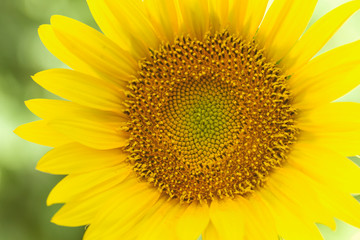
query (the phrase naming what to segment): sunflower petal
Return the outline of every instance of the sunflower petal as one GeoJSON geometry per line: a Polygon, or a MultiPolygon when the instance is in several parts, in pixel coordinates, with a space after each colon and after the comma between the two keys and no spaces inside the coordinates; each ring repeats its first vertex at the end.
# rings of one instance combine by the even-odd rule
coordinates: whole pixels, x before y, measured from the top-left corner
{"type": "Polygon", "coordinates": [[[358,216],[360,215],[360,205],[356,199],[351,195],[333,187],[329,187],[329,185],[323,186],[325,185],[320,185],[312,184],[319,196],[320,204],[325,207],[329,213],[335,217],[352,225],[360,229],[360,220],[358,216]]]}
{"type": "Polygon", "coordinates": [[[101,123],[76,119],[56,119],[49,121],[49,126],[50,126],[77,142],[96,149],[112,149],[122,147],[128,145],[128,137],[127,133],[121,130],[114,129],[114,128],[101,123]]]}
{"type": "Polygon", "coordinates": [[[95,219],[85,233],[84,240],[107,239],[122,239],[129,229],[133,228],[139,220],[153,208],[153,206],[160,196],[158,192],[150,187],[148,183],[140,183],[134,176],[126,180],[118,189],[118,193],[106,202],[103,205],[95,219]]]}
{"type": "Polygon", "coordinates": [[[274,217],[275,223],[279,234],[285,239],[301,240],[306,239],[322,240],[323,239],[320,233],[316,227],[314,223],[310,223],[305,220],[306,218],[303,214],[299,209],[298,206],[290,201],[278,191],[268,186],[261,190],[259,194],[265,201],[271,212],[274,217]]]}
{"type": "Polygon", "coordinates": [[[104,0],[87,0],[87,3],[94,19],[101,30],[104,34],[123,49],[128,50],[129,46],[128,40],[124,36],[124,32],[123,32],[117,19],[104,0]]]}
{"type": "Polygon", "coordinates": [[[63,45],[58,39],[51,25],[45,24],[39,27],[38,32],[40,38],[42,42],[49,51],[61,61],[71,68],[77,71],[81,72],[86,73],[92,76],[98,76],[95,70],[91,68],[88,64],[76,56],[63,45]]]}
{"type": "Polygon", "coordinates": [[[196,1],[190,0],[183,0],[178,2],[180,6],[181,13],[184,23],[184,32],[189,33],[191,37],[195,37],[202,40],[209,28],[209,19],[208,0],[200,0],[196,1]]]}
{"type": "Polygon", "coordinates": [[[38,170],[54,174],[67,174],[82,173],[97,170],[117,165],[126,160],[127,154],[123,153],[120,149],[106,150],[98,150],[86,147],[80,144],[76,143],[70,143],[51,150],[41,158],[36,167],[38,170]]]}
{"type": "Polygon", "coordinates": [[[100,0],[105,2],[105,3],[112,12],[112,14],[116,19],[116,26],[118,31],[121,31],[121,35],[123,39],[122,42],[126,41],[126,45],[125,50],[131,53],[138,60],[149,56],[148,48],[154,49],[158,49],[160,42],[158,37],[150,21],[146,16],[145,4],[140,0],[125,0],[121,1],[115,0],[100,0]]]}
{"type": "Polygon", "coordinates": [[[96,194],[101,192],[112,187],[121,182],[129,175],[130,171],[126,165],[123,164],[118,166],[92,171],[87,173],[71,174],[62,179],[52,190],[49,195],[47,201],[47,205],[50,205],[58,203],[64,203],[78,198],[91,189],[92,194],[96,194]]]}
{"type": "Polygon", "coordinates": [[[126,85],[128,81],[138,68],[138,65],[134,58],[109,39],[99,32],[88,26],[73,19],[61,16],[52,16],[51,20],[51,24],[56,36],[62,44],[78,58],[85,62],[94,69],[97,73],[110,79],[115,79],[121,86],[126,85]]]}
{"type": "Polygon", "coordinates": [[[245,23],[245,18],[246,14],[250,15],[247,11],[248,7],[249,9],[249,4],[251,4],[251,1],[247,0],[231,0],[230,3],[229,16],[228,14],[229,22],[229,29],[230,31],[238,34],[241,33],[242,29],[244,29],[245,23]]]}
{"type": "Polygon", "coordinates": [[[239,201],[235,201],[231,199],[231,200],[219,202],[215,201],[212,202],[210,208],[210,218],[220,238],[225,240],[238,239],[243,239],[244,231],[244,217],[242,209],[239,201]]]}
{"type": "Polygon", "coordinates": [[[323,183],[325,185],[337,187],[349,193],[360,193],[360,168],[354,163],[345,157],[340,155],[333,151],[317,145],[301,144],[297,151],[294,150],[289,158],[289,164],[290,164],[300,171],[309,176],[313,179],[323,183]]]}
{"type": "Polygon", "coordinates": [[[284,67],[288,68],[287,73],[291,74],[299,69],[307,63],[327,42],[331,38],[350,16],[360,9],[360,1],[356,0],[357,1],[350,1],[342,5],[328,13],[313,24],[304,34],[291,50],[284,58],[281,63],[284,67]]]}
{"type": "Polygon", "coordinates": [[[202,239],[205,240],[219,240],[220,238],[218,233],[215,228],[214,224],[210,221],[210,222],[204,231],[203,236],[202,234],[202,239]]]}
{"type": "Polygon", "coordinates": [[[182,213],[184,208],[178,204],[177,200],[168,201],[164,199],[163,201],[159,201],[160,207],[154,212],[149,213],[145,221],[141,224],[141,228],[135,230],[140,233],[137,239],[140,240],[149,240],[168,239],[172,239],[175,234],[175,227],[178,220],[182,213]]]}
{"type": "Polygon", "coordinates": [[[31,78],[44,88],[57,95],[80,104],[82,105],[107,111],[111,111],[118,112],[123,109],[122,103],[126,97],[124,92],[117,88],[117,86],[109,82],[78,72],[66,69],[52,69],[37,73],[31,78]]]}
{"type": "Polygon", "coordinates": [[[88,108],[72,102],[60,100],[44,99],[34,99],[24,102],[30,111],[39,117],[49,121],[59,119],[69,119],[67,120],[77,119],[77,121],[89,122],[96,122],[100,124],[114,128],[118,128],[126,125],[126,118],[117,113],[109,112],[88,108]]]}
{"type": "Polygon", "coordinates": [[[265,47],[268,55],[272,60],[277,61],[284,57],[303,33],[311,17],[316,5],[317,0],[275,0],[266,15],[260,27],[256,37],[260,44],[265,47]]]}
{"type": "Polygon", "coordinates": [[[317,222],[331,227],[335,230],[336,225],[332,215],[321,205],[315,191],[311,186],[312,186],[308,176],[299,171],[298,169],[291,166],[287,166],[276,170],[276,171],[272,176],[271,180],[268,181],[268,185],[271,190],[280,199],[284,197],[288,203],[298,209],[300,214],[298,216],[309,220],[305,220],[311,229],[314,227],[313,223],[317,222]]]}
{"type": "Polygon", "coordinates": [[[200,205],[202,204],[192,203],[187,208],[183,214],[179,219],[176,229],[176,234],[179,240],[196,240],[204,230],[208,224],[210,219],[208,206],[206,204],[200,205]],[[186,231],[183,230],[186,229],[186,231]]]}
{"type": "Polygon", "coordinates": [[[337,99],[357,86],[360,82],[358,77],[360,73],[360,40],[352,43],[342,46],[327,52],[315,58],[306,65],[289,79],[289,84],[295,97],[294,102],[295,106],[302,109],[311,109],[337,99]]]}
{"type": "Polygon", "coordinates": [[[86,225],[90,224],[98,212],[99,209],[105,201],[114,195],[116,186],[106,190],[97,194],[93,194],[93,191],[91,191],[84,193],[76,199],[68,202],[55,214],[51,220],[53,223],[64,226],[69,226],[74,227],[79,226],[86,225]]]}
{"type": "Polygon", "coordinates": [[[143,2],[146,6],[146,12],[149,18],[152,22],[152,24],[160,36],[162,36],[162,40],[172,43],[178,35],[179,31],[179,22],[178,18],[179,12],[178,12],[175,4],[175,0],[148,0],[143,2]]]}
{"type": "Polygon", "coordinates": [[[229,28],[233,31],[251,40],[252,40],[258,30],[260,24],[263,19],[268,3],[268,0],[232,0],[232,9],[229,14],[230,27],[229,28]]]}
{"type": "Polygon", "coordinates": [[[32,122],[20,126],[14,130],[14,133],[20,137],[28,141],[38,144],[51,147],[55,147],[63,145],[72,142],[72,140],[59,132],[48,126],[47,122],[43,120],[32,122]]]}
{"type": "Polygon", "coordinates": [[[256,193],[248,200],[242,201],[246,203],[246,208],[244,208],[244,219],[246,219],[245,224],[245,228],[244,239],[274,240],[274,239],[278,238],[278,234],[276,230],[276,226],[274,222],[274,219],[268,208],[260,197],[256,193]]]}
{"type": "Polygon", "coordinates": [[[355,131],[360,129],[360,103],[346,102],[332,102],[334,103],[327,104],[323,106],[307,112],[299,117],[298,120],[297,127],[305,131],[324,132],[331,131],[329,132],[340,131],[355,131]]]}
{"type": "Polygon", "coordinates": [[[220,30],[228,26],[228,19],[229,4],[229,0],[224,1],[222,0],[209,0],[209,8],[210,12],[209,14],[210,20],[210,24],[213,26],[214,30],[220,30]]]}

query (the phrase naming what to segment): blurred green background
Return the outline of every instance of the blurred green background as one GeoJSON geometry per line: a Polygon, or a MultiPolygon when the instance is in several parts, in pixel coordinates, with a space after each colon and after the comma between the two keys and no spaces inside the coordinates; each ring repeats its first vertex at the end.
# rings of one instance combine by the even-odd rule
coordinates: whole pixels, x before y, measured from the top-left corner
{"type": "MultiPolygon", "coordinates": [[[[54,1],[42,0],[0,0],[0,113],[0,240],[81,240],[84,228],[70,228],[58,226],[50,223],[51,216],[59,209],[59,205],[46,207],[46,198],[51,189],[62,177],[45,174],[35,170],[36,163],[49,148],[26,142],[15,135],[12,131],[21,124],[36,120],[38,119],[28,111],[23,102],[33,98],[55,98],[53,96],[41,88],[31,80],[30,76],[42,70],[65,66],[48,52],[39,40],[37,33],[38,26],[49,22],[51,15],[58,14],[71,17],[97,28],[95,23],[89,11],[85,0],[58,0],[54,1]]],[[[360,38],[360,13],[352,17],[328,44],[324,48],[322,52],[343,44],[356,40],[360,38]]],[[[334,232],[324,226],[319,226],[327,240],[360,240],[360,230],[338,221],[338,229],[334,232]]],[[[313,16],[312,23],[325,13],[348,0],[320,0],[313,16]]],[[[358,88],[339,100],[343,101],[353,101],[360,102],[360,89],[358,88]]]]}

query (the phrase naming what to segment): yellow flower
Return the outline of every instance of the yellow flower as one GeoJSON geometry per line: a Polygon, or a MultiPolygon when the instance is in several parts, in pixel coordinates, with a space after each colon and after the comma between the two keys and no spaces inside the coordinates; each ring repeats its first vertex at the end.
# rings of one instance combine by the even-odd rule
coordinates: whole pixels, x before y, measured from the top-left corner
{"type": "Polygon", "coordinates": [[[103,34],[77,21],[61,16],[52,16],[50,25],[42,25],[38,32],[47,49],[72,69],[52,69],[37,74],[32,78],[44,88],[70,101],[39,99],[26,101],[28,108],[42,120],[20,126],[15,132],[24,139],[54,148],[41,159],[37,167],[40,171],[68,175],[51,191],[47,204],[66,203],[52,219],[54,223],[67,226],[89,225],[84,236],[85,240],[106,239],[163,239],[196,240],[201,234],[205,240],[218,239],[276,240],[280,236],[287,240],[302,239],[323,239],[315,224],[320,223],[335,228],[334,216],[360,228],[360,206],[351,194],[360,193],[359,168],[345,157],[360,154],[360,105],[355,103],[332,102],[359,84],[360,42],[351,43],[313,57],[348,18],[360,8],[360,0],[351,1],[331,11],[315,23],[303,34],[317,2],[316,0],[275,0],[264,17],[267,0],[256,0],[87,0],[91,11],[103,34]]]}

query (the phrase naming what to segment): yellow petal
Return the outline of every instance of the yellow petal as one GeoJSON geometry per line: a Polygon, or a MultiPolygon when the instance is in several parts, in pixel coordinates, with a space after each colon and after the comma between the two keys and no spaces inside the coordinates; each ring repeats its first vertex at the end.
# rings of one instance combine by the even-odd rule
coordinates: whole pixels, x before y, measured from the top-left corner
{"type": "Polygon", "coordinates": [[[175,4],[175,0],[148,0],[143,2],[146,7],[146,11],[147,15],[151,21],[154,28],[159,35],[159,36],[163,36],[162,40],[172,43],[178,35],[179,31],[179,22],[178,17],[179,13],[178,12],[175,4]]]}
{"type": "Polygon", "coordinates": [[[213,29],[218,31],[223,29],[227,27],[228,23],[228,22],[229,0],[224,0],[226,1],[220,0],[208,0],[209,6],[210,23],[213,28],[213,29]]]}
{"type": "Polygon", "coordinates": [[[342,5],[328,13],[312,25],[304,34],[291,50],[284,58],[280,63],[288,69],[286,73],[291,74],[296,71],[307,63],[327,42],[331,38],[350,16],[360,9],[360,1],[356,0],[357,1],[350,1],[342,5]]]}
{"type": "Polygon", "coordinates": [[[147,183],[142,183],[137,180],[135,176],[128,179],[118,187],[119,192],[106,202],[103,205],[95,219],[85,233],[84,240],[107,239],[112,240],[123,239],[128,230],[133,229],[136,225],[153,207],[153,206],[160,196],[158,192],[147,183]]]}
{"type": "Polygon", "coordinates": [[[33,99],[25,102],[25,103],[29,110],[39,117],[47,120],[66,119],[70,120],[75,119],[78,121],[89,122],[95,122],[100,123],[115,129],[126,125],[127,120],[125,118],[125,114],[121,114],[109,112],[88,108],[72,102],[59,100],[43,99],[33,99]]]}
{"type": "Polygon", "coordinates": [[[311,17],[316,5],[317,0],[275,0],[266,15],[258,31],[256,38],[261,45],[265,47],[268,55],[272,60],[278,61],[289,51],[304,31],[311,17]]]}
{"type": "Polygon", "coordinates": [[[247,0],[230,0],[229,5],[230,3],[229,16],[228,15],[229,23],[229,30],[234,33],[240,34],[243,30],[244,32],[245,22],[245,18],[246,14],[250,15],[247,9],[250,8],[251,1],[247,0]]]}
{"type": "Polygon", "coordinates": [[[99,209],[105,201],[112,197],[117,190],[115,185],[115,187],[111,188],[97,194],[93,194],[91,190],[88,192],[83,194],[76,199],[68,202],[52,217],[51,222],[59,225],[66,226],[70,226],[72,227],[86,225],[90,224],[94,218],[97,214],[99,209]]]}
{"type": "Polygon", "coordinates": [[[232,0],[233,5],[232,9],[229,14],[230,20],[230,30],[234,31],[247,38],[252,40],[258,30],[260,24],[264,16],[265,11],[267,7],[268,0],[232,0]]]}
{"type": "Polygon", "coordinates": [[[360,131],[348,131],[344,132],[340,131],[330,132],[313,132],[315,131],[309,132],[303,131],[299,140],[305,143],[310,144],[314,144],[319,145],[337,152],[344,156],[357,156],[360,152],[360,131]]]}
{"type": "Polygon", "coordinates": [[[77,57],[62,44],[58,39],[54,32],[53,28],[49,25],[41,25],[38,30],[39,36],[41,40],[47,49],[55,56],[61,61],[71,68],[77,71],[89,74],[93,76],[97,76],[96,71],[89,66],[86,62],[77,57]]]}
{"type": "Polygon", "coordinates": [[[314,179],[326,185],[337,187],[348,193],[360,193],[360,168],[350,160],[329,149],[315,145],[303,144],[299,143],[297,148],[293,150],[289,158],[289,163],[300,171],[314,179]]]}
{"type": "Polygon", "coordinates": [[[203,233],[202,238],[204,240],[218,240],[220,239],[219,235],[216,230],[213,223],[210,221],[208,225],[204,231],[204,235],[203,233]]]}
{"type": "Polygon", "coordinates": [[[41,171],[42,171],[54,174],[64,174],[82,173],[105,168],[117,165],[124,161],[128,155],[119,149],[107,150],[98,150],[86,147],[80,144],[76,143],[70,143],[51,150],[42,157],[38,163],[36,168],[41,171]]]}
{"type": "Polygon", "coordinates": [[[54,119],[49,122],[49,125],[60,132],[72,139],[80,143],[92,148],[99,149],[112,149],[122,147],[127,145],[129,137],[127,133],[121,130],[113,129],[115,128],[97,122],[87,121],[83,119],[54,119]]]}
{"type": "Polygon", "coordinates": [[[184,22],[184,28],[183,32],[190,34],[191,37],[195,37],[200,40],[202,40],[205,34],[209,29],[209,19],[208,0],[199,0],[195,1],[191,0],[182,0],[178,1],[180,7],[182,18],[184,22]]]}
{"type": "Polygon", "coordinates": [[[179,240],[196,240],[204,230],[208,224],[210,219],[209,216],[209,207],[205,204],[198,204],[194,202],[190,204],[184,212],[182,216],[180,216],[176,229],[176,234],[179,240]]]}
{"type": "Polygon", "coordinates": [[[124,92],[115,85],[109,82],[78,72],[66,69],[52,69],[37,73],[32,77],[34,81],[49,91],[63,98],[73,101],[82,105],[103,110],[118,112],[124,109],[123,102],[126,97],[124,92]]]}
{"type": "Polygon", "coordinates": [[[312,110],[313,111],[307,111],[299,116],[297,126],[301,129],[305,131],[324,132],[331,131],[329,132],[340,131],[354,131],[360,129],[360,104],[351,102],[334,102],[312,110]]]}
{"type": "Polygon", "coordinates": [[[360,82],[359,78],[360,70],[360,40],[352,43],[342,46],[327,52],[315,58],[302,68],[295,73],[289,80],[289,83],[291,90],[295,97],[294,101],[294,105],[299,108],[306,109],[310,109],[337,99],[357,86],[360,82]]]}
{"type": "Polygon", "coordinates": [[[16,130],[15,128],[14,133],[18,135],[20,137],[26,140],[34,143],[51,147],[55,147],[63,145],[72,142],[72,140],[59,132],[48,126],[47,122],[43,120],[32,122],[19,126],[16,130]]]}
{"type": "Polygon", "coordinates": [[[116,17],[110,9],[104,0],[87,0],[87,3],[94,19],[101,30],[105,35],[122,48],[128,50],[129,46],[128,40],[124,36],[121,26],[116,17]]]}
{"type": "Polygon", "coordinates": [[[243,209],[245,222],[245,226],[244,239],[265,240],[273,240],[278,238],[278,235],[274,219],[268,208],[262,199],[257,194],[253,194],[249,199],[245,199],[242,201],[244,205],[243,209]]]}
{"type": "MultiPolygon", "coordinates": [[[[170,201],[164,199],[157,202],[161,206],[159,206],[156,211],[149,213],[147,217],[146,215],[143,220],[139,225],[142,226],[135,230],[139,233],[137,240],[148,240],[169,239],[173,239],[175,235],[175,228],[176,224],[184,209],[184,207],[179,204],[178,200],[174,200],[170,201]]],[[[186,229],[183,230],[186,231],[186,229]]]]}
{"type": "Polygon", "coordinates": [[[122,42],[126,41],[126,45],[125,50],[126,50],[136,57],[137,60],[149,56],[148,48],[154,49],[158,49],[160,41],[150,21],[146,18],[145,4],[140,0],[124,0],[120,1],[116,0],[100,0],[105,2],[108,7],[117,20],[115,23],[118,30],[122,34],[119,36],[123,38],[122,42]]]}
{"type": "Polygon", "coordinates": [[[263,20],[266,8],[267,8],[268,0],[249,0],[249,3],[247,7],[245,18],[245,28],[244,35],[248,36],[251,40],[252,39],[258,30],[261,22],[263,20]]]}
{"type": "Polygon", "coordinates": [[[56,36],[62,44],[78,58],[85,62],[95,70],[100,75],[108,78],[125,87],[132,75],[137,73],[138,65],[134,58],[109,39],[99,32],[84,24],[69,18],[61,16],[52,16],[51,20],[51,24],[56,36]]]}
{"type": "Polygon", "coordinates": [[[360,229],[360,217],[359,219],[360,211],[360,205],[358,201],[353,197],[349,194],[344,192],[341,190],[331,186],[327,185],[322,185],[312,184],[318,194],[321,201],[321,205],[326,206],[327,211],[335,217],[352,225],[360,229]]]}
{"type": "Polygon", "coordinates": [[[266,203],[271,212],[274,217],[275,222],[278,232],[284,239],[299,240],[309,239],[314,240],[323,240],[323,239],[319,231],[316,227],[315,223],[309,223],[307,216],[304,216],[302,212],[299,210],[298,205],[295,204],[286,199],[286,197],[281,195],[281,193],[271,188],[265,188],[259,193],[266,203]]]}
{"type": "Polygon", "coordinates": [[[308,176],[297,169],[290,166],[284,166],[271,175],[271,179],[267,183],[269,189],[280,199],[285,203],[290,204],[287,206],[293,206],[289,209],[292,209],[294,206],[299,212],[298,218],[303,218],[307,221],[310,228],[313,228],[315,222],[327,225],[335,229],[336,224],[332,216],[328,212],[320,203],[315,191],[311,186],[311,182],[308,176]]]}
{"type": "Polygon", "coordinates": [[[74,200],[82,196],[85,192],[90,191],[94,194],[99,193],[116,185],[120,183],[128,176],[130,171],[126,164],[122,164],[117,166],[84,173],[71,174],[62,179],[52,190],[49,195],[47,201],[47,205],[51,205],[57,203],[64,203],[69,201],[74,200]]]}
{"type": "Polygon", "coordinates": [[[243,209],[244,205],[240,205],[240,202],[231,199],[226,201],[212,201],[210,208],[210,218],[220,238],[225,240],[238,239],[243,239],[244,231],[244,223],[247,219],[244,218],[243,209]]]}

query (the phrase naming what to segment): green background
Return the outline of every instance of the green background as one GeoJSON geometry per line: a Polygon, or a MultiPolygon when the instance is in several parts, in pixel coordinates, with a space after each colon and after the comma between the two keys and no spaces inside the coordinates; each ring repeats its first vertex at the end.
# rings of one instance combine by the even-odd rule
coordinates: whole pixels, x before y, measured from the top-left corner
{"type": "MultiPolygon", "coordinates": [[[[23,101],[34,98],[56,98],[41,88],[31,80],[30,76],[42,70],[65,66],[48,52],[42,44],[37,35],[37,29],[39,25],[48,23],[51,15],[59,14],[71,17],[97,28],[84,0],[0,0],[0,113],[0,240],[80,240],[84,230],[84,227],[74,228],[61,227],[50,223],[51,216],[59,209],[60,205],[46,207],[46,198],[50,190],[62,177],[45,174],[35,170],[36,163],[49,148],[27,142],[19,138],[12,132],[17,126],[38,119],[26,109],[23,101]]],[[[328,44],[323,48],[322,52],[360,38],[360,13],[354,15],[328,44]]],[[[337,230],[334,232],[324,226],[319,226],[327,240],[360,240],[360,231],[353,227],[339,221],[337,230]]],[[[320,0],[316,9],[311,23],[333,8],[347,1],[343,0],[320,0]]],[[[358,88],[339,100],[360,102],[360,88],[358,88]]]]}

